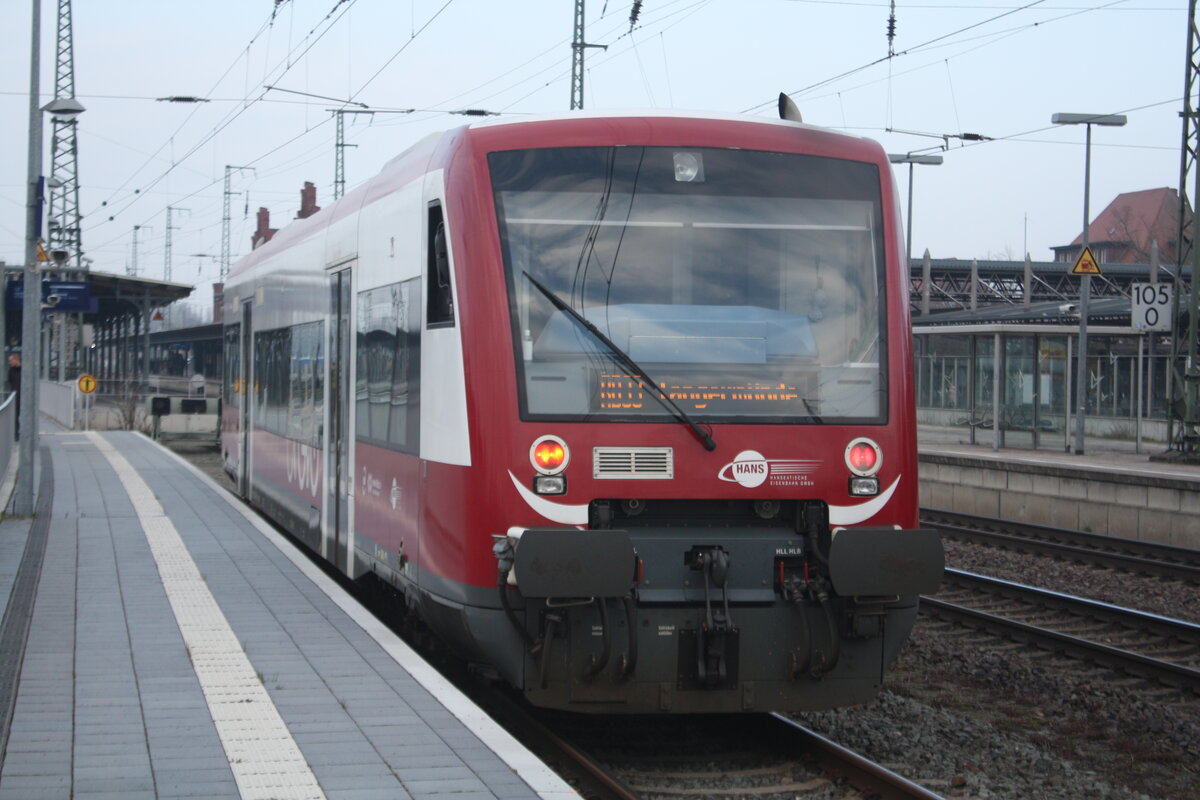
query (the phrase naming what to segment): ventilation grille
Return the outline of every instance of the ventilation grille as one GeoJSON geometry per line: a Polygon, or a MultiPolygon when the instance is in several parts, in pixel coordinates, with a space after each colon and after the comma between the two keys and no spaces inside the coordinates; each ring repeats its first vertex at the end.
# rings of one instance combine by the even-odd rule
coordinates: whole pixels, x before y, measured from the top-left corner
{"type": "Polygon", "coordinates": [[[597,447],[593,449],[593,477],[597,479],[673,479],[673,449],[669,447],[627,447],[623,448],[597,447]]]}

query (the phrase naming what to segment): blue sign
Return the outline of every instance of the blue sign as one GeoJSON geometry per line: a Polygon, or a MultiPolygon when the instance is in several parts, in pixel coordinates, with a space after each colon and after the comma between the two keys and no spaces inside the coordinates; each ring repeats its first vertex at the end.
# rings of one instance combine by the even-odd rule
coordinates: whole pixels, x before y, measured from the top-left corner
{"type": "MultiPolygon", "coordinates": [[[[95,313],[98,309],[98,301],[90,296],[90,287],[87,282],[65,281],[43,279],[41,283],[41,299],[43,312],[95,313]]],[[[9,279],[6,292],[6,307],[9,309],[22,310],[24,302],[24,278],[9,279]]]]}

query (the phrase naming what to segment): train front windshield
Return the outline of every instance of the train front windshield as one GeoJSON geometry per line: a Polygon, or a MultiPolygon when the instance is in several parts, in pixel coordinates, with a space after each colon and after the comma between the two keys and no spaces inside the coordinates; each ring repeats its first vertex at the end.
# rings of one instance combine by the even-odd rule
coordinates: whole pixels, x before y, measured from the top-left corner
{"type": "Polygon", "coordinates": [[[657,147],[538,149],[489,154],[507,278],[524,419],[658,421],[671,413],[614,348],[643,368],[662,390],[698,421],[736,423],[882,423],[886,418],[886,338],[880,180],[875,165],[813,156],[739,150],[657,147]],[[611,343],[587,330],[586,320],[611,343]]]}

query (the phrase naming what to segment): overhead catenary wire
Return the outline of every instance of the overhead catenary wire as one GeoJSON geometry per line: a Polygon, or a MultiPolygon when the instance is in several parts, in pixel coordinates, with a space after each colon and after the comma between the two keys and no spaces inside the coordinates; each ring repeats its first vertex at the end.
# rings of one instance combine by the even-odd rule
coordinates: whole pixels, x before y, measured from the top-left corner
{"type": "MultiPolygon", "coordinates": [[[[264,100],[265,89],[257,93],[255,97],[248,93],[242,104],[223,119],[198,141],[177,161],[173,161],[165,171],[147,184],[121,207],[109,214],[109,219],[113,219],[130,208],[143,194],[154,187],[182,163],[210,142],[251,107],[264,100]]],[[[281,70],[279,77],[287,74],[347,13],[358,0],[338,0],[321,21],[314,25],[302,43],[290,49],[285,59],[281,60],[274,69],[281,70]]],[[[356,91],[355,95],[359,94],[384,71],[389,64],[412,42],[411,38],[381,68],[356,91]]],[[[324,124],[320,123],[306,129],[300,136],[294,137],[259,158],[267,157],[324,124]]],[[[449,0],[418,30],[413,35],[414,39],[437,18],[454,0],[449,0]]],[[[268,23],[256,33],[255,39],[271,27],[268,23]]],[[[214,181],[198,190],[202,191],[213,185],[214,181]]],[[[458,110],[447,113],[465,113],[458,110]]],[[[107,206],[107,199],[100,207],[107,206]]],[[[275,75],[273,70],[268,76],[275,75]]]]}
{"type": "MultiPolygon", "coordinates": [[[[931,62],[893,73],[892,62],[888,61],[888,72],[886,76],[854,85],[826,94],[809,95],[809,99],[819,99],[836,96],[842,110],[843,130],[851,130],[845,122],[844,93],[883,82],[890,83],[893,78],[920,71],[942,62],[949,71],[949,61],[1027,31],[1062,21],[1086,13],[1115,10],[1128,0],[1111,0],[1100,5],[1086,8],[1066,8],[1067,13],[1054,17],[961,39],[949,40],[953,34],[944,35],[923,44],[904,50],[896,55],[905,55],[920,51],[946,48],[983,40],[980,44],[943,59],[939,62],[931,62]]],[[[869,64],[817,84],[822,86],[835,82],[842,77],[860,72],[883,61],[879,59],[869,64]]],[[[889,91],[888,122],[882,130],[892,130],[889,91]]],[[[852,130],[880,130],[874,127],[860,126],[852,130]]],[[[962,31],[978,28],[982,22],[958,30],[962,31]]],[[[1058,6],[1043,6],[1043,10],[1060,10],[1058,6]]],[[[956,119],[958,120],[956,99],[952,95],[956,119]]],[[[939,148],[926,148],[915,152],[926,152],[939,148]]],[[[814,2],[818,0],[792,0],[799,2],[814,2]]],[[[994,137],[999,141],[1005,137],[994,137]]],[[[747,113],[753,109],[748,109],[742,113],[747,113]]]]}
{"type": "MultiPolygon", "coordinates": [[[[166,142],[150,155],[142,165],[101,203],[100,207],[85,214],[85,218],[94,219],[99,210],[104,210],[107,217],[115,218],[128,210],[168,175],[214,139],[253,106],[267,100],[265,93],[256,87],[254,92],[247,91],[246,96],[233,101],[240,104],[217,123],[178,158],[173,160],[161,174],[147,182],[114,211],[111,206],[139,173],[158,156],[187,125],[197,112],[194,108],[166,142]]],[[[332,28],[358,0],[337,0],[323,18],[312,27],[301,42],[288,50],[288,54],[266,73],[268,77],[277,80],[291,70],[332,28]]],[[[353,92],[351,99],[360,96],[404,51],[414,39],[426,29],[452,4],[453,0],[447,0],[377,71],[353,92]]],[[[242,58],[248,58],[248,49],[270,32],[275,17],[271,16],[261,25],[247,45],[247,53],[240,56],[228,67],[214,85],[214,89],[224,80],[242,58]]],[[[680,9],[670,10],[653,21],[660,22],[681,13],[697,10],[708,4],[712,0],[700,0],[680,9]]],[[[662,7],[668,9],[686,0],[674,0],[662,7]]],[[[428,109],[431,113],[452,113],[456,110],[428,109]]],[[[632,29],[614,39],[618,42],[632,33],[632,29]]],[[[92,226],[105,224],[107,218],[92,226]]],[[[147,220],[155,215],[148,214],[147,220]]]]}
{"type": "MultiPolygon", "coordinates": [[[[675,25],[688,15],[699,12],[707,6],[708,2],[693,2],[689,3],[684,0],[676,0],[676,2],[661,5],[657,3],[645,4],[638,28],[643,31],[649,26],[656,26],[664,30],[675,25]],[[669,18],[663,17],[658,13],[659,9],[670,6],[667,10],[676,16],[669,18]]],[[[596,25],[597,29],[606,28],[611,24],[618,30],[622,31],[621,35],[616,35],[617,31],[610,31],[604,40],[620,41],[626,37],[631,38],[626,47],[617,49],[610,56],[606,56],[603,60],[597,59],[592,66],[598,67],[616,58],[627,58],[631,55],[638,60],[639,69],[642,71],[643,81],[648,82],[645,75],[646,65],[641,57],[643,53],[637,46],[636,37],[629,35],[627,22],[620,13],[629,9],[627,4],[621,3],[617,9],[605,9],[611,15],[611,19],[606,19],[604,25],[596,25]]],[[[544,68],[532,76],[528,75],[530,68],[539,66],[538,55],[524,61],[520,66],[511,68],[494,77],[490,78],[477,88],[494,88],[495,92],[488,97],[502,96],[506,93],[512,93],[514,89],[519,89],[523,86],[530,87],[533,81],[555,69],[554,65],[544,68]]],[[[387,70],[403,56],[404,47],[397,47],[384,64],[378,67],[372,75],[360,84],[356,81],[353,85],[357,87],[354,93],[356,97],[364,97],[367,91],[379,84],[383,76],[388,74],[387,70]]],[[[289,68],[294,71],[289,73],[295,77],[294,69],[305,58],[304,54],[311,43],[311,39],[307,41],[301,41],[294,47],[289,47],[287,52],[295,54],[291,63],[282,63],[281,68],[289,68]]],[[[930,49],[948,46],[961,46],[962,42],[970,38],[960,34],[944,41],[934,44],[926,43],[922,45],[930,49]]],[[[302,161],[308,157],[310,153],[318,152],[323,145],[315,144],[310,151],[307,147],[304,153],[299,156],[288,155],[286,162],[275,159],[279,163],[293,163],[298,159],[302,161]]],[[[283,102],[276,98],[272,98],[251,94],[244,98],[236,98],[250,104],[255,104],[263,102],[283,102]]],[[[468,91],[456,96],[477,105],[492,105],[477,100],[478,95],[476,91],[468,91]]],[[[286,18],[281,16],[275,21],[276,29],[276,43],[274,49],[278,54],[278,47],[282,40],[283,22],[286,18]]],[[[330,0],[326,19],[331,14],[340,13],[349,0],[345,0],[335,3],[330,0]]],[[[148,184],[139,194],[147,196],[152,195],[156,197],[163,184],[148,184]]],[[[173,162],[176,170],[188,160],[187,149],[185,145],[180,150],[181,156],[173,162]]],[[[120,209],[112,213],[125,213],[128,207],[124,204],[128,197],[119,197],[119,202],[109,204],[115,209],[120,209]]],[[[329,130],[319,126],[312,126],[305,131],[315,133],[314,140],[324,134],[328,134],[329,130]]],[[[523,98],[527,98],[549,85],[549,82],[539,81],[539,85],[530,92],[523,94],[523,98]]],[[[518,100],[511,103],[504,103],[502,110],[507,113],[511,111],[522,101],[518,100]]],[[[441,107],[434,107],[420,110],[427,113],[445,113],[446,109],[441,107]]],[[[446,2],[433,9],[437,14],[441,14],[452,3],[446,2]]],[[[319,24],[312,26],[310,34],[314,36],[325,29],[319,24]]],[[[414,37],[418,32],[418,26],[415,21],[415,4],[412,4],[414,21],[412,31],[414,37]]],[[[265,157],[270,159],[278,152],[278,148],[272,148],[265,157]]],[[[557,47],[551,47],[542,52],[546,55],[550,55],[556,51],[557,47]]],[[[1085,13],[1091,9],[1072,9],[1071,14],[1085,13]]],[[[413,124],[421,120],[406,120],[394,124],[413,124]]],[[[291,10],[291,17],[299,16],[294,8],[300,4],[294,4],[291,10]]],[[[660,35],[660,45],[665,39],[662,30],[654,30],[660,35]]],[[[420,27],[423,31],[432,21],[431,17],[420,27]]],[[[284,168],[272,165],[272,174],[284,168]]],[[[369,131],[360,131],[357,136],[369,135],[369,131]]],[[[244,163],[246,158],[234,157],[239,163],[244,163]]],[[[263,33],[258,41],[263,42],[267,36],[263,33]]],[[[901,55],[915,50],[911,48],[908,50],[902,50],[901,55]]],[[[159,154],[160,155],[170,146],[168,142],[159,154]]],[[[93,226],[97,223],[94,215],[90,221],[93,226]]],[[[282,16],[284,10],[281,5],[277,10],[282,16]]],[[[1056,7],[1043,5],[1042,9],[1048,9],[1056,7]]],[[[878,8],[879,2],[868,4],[878,8]]],[[[113,197],[118,197],[120,192],[113,192],[113,197]]],[[[144,211],[141,205],[133,206],[144,211]]],[[[987,34],[988,37],[993,37],[997,34],[987,34]]],[[[181,137],[177,137],[175,141],[182,141],[181,137]]],[[[1022,7],[1028,7],[1037,4],[1029,4],[1022,7]]],[[[947,60],[943,60],[943,65],[947,65],[947,60]]],[[[1115,5],[1109,2],[1106,7],[1115,5]]],[[[667,56],[664,51],[664,63],[667,56]]],[[[647,84],[647,93],[651,93],[647,84]]],[[[557,64],[562,65],[561,58],[557,64]]],[[[299,29],[303,31],[307,25],[299,29]]],[[[153,163],[153,159],[149,159],[149,163],[153,163]]],[[[146,215],[148,219],[154,215],[146,215]]],[[[1021,30],[1028,29],[1025,25],[1021,30]]],[[[192,115],[197,111],[193,108],[192,115]]],[[[1047,24],[1043,21],[1037,24],[1047,24]]],[[[194,156],[190,163],[194,163],[194,156]]],[[[235,64],[232,69],[237,69],[235,64]]]]}
{"type": "MultiPolygon", "coordinates": [[[[262,99],[263,90],[258,97],[252,99],[248,94],[241,106],[228,114],[162,173],[140,189],[138,193],[119,210],[110,214],[110,219],[122,213],[140,199],[141,193],[155,186],[169,175],[178,165],[192,156],[211,141],[257,102],[262,99]]],[[[337,0],[336,4],[310,32],[305,41],[309,40],[323,22],[329,21],[339,7],[345,6],[342,12],[314,39],[304,49],[297,58],[302,57],[313,48],[358,0],[337,0]]],[[[286,74],[298,62],[290,60],[295,48],[284,58],[287,64],[280,76],[286,74]]],[[[173,139],[182,129],[182,125],[167,141],[155,151],[155,156],[171,143],[173,139]]],[[[271,26],[267,24],[252,37],[251,44],[261,36],[264,30],[269,31],[271,26]]],[[[232,64],[218,81],[217,86],[232,69],[232,64]]],[[[100,205],[105,207],[114,197],[110,197],[100,205]]],[[[122,189],[129,184],[128,180],[122,184],[122,189]]],[[[82,216],[86,218],[94,211],[82,216]]],[[[194,109],[189,118],[196,113],[194,109]]],[[[134,175],[143,169],[139,168],[134,175]]]]}
{"type": "MultiPolygon", "coordinates": [[[[558,62],[542,69],[537,74],[543,74],[557,68],[559,71],[552,77],[500,109],[505,112],[543,90],[568,77],[571,72],[570,68],[562,69],[558,62]]],[[[669,30],[711,4],[713,0],[696,0],[683,8],[671,12],[651,22],[645,22],[637,28],[644,29],[657,22],[683,14],[687,15],[675,20],[662,31],[669,30]]],[[[627,51],[614,49],[613,45],[629,37],[631,32],[626,31],[607,43],[605,53],[589,62],[589,69],[606,64],[616,58],[623,56],[627,51]]],[[[676,0],[666,6],[673,5],[687,0],[676,0]]],[[[528,82],[532,77],[520,83],[528,82]]]]}
{"type": "MultiPolygon", "coordinates": [[[[1019,12],[1028,10],[1047,1],[1045,0],[1035,0],[1017,8],[1008,9],[999,14],[939,36],[899,52],[891,52],[887,55],[846,71],[837,75],[819,81],[803,88],[788,93],[794,96],[798,96],[812,90],[835,82],[882,63],[888,62],[893,59],[921,51],[937,43],[1019,12]]],[[[777,101],[773,99],[744,110],[743,114],[760,110],[773,104],[777,101]]],[[[1116,0],[1111,5],[1125,0],[1116,0]]]]}

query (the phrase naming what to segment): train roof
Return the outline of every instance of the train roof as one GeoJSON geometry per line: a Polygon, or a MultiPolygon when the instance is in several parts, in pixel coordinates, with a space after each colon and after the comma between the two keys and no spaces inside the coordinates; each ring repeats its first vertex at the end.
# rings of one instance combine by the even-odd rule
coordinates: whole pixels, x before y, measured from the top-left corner
{"type": "MultiPolygon", "coordinates": [[[[457,139],[480,140],[485,148],[498,143],[500,149],[511,149],[515,146],[548,146],[544,144],[529,144],[516,132],[528,129],[531,140],[560,136],[564,147],[590,144],[597,125],[629,123],[643,125],[647,139],[669,137],[685,123],[712,123],[713,130],[725,126],[740,126],[745,131],[756,129],[762,133],[744,146],[751,150],[765,144],[779,144],[784,129],[804,131],[823,141],[822,150],[870,160],[884,160],[883,148],[871,139],[805,123],[771,117],[708,112],[689,112],[668,110],[632,111],[575,111],[555,114],[479,120],[425,136],[386,162],[381,171],[354,188],[347,195],[308,218],[295,221],[280,230],[269,242],[238,260],[230,271],[231,282],[282,247],[317,233],[336,218],[361,208],[395,185],[397,172],[408,173],[419,162],[426,166],[444,143],[457,139]],[[545,131],[545,135],[533,136],[534,131],[545,131]]],[[[728,127],[720,138],[727,142],[733,138],[728,127]]],[[[642,140],[642,135],[630,135],[629,139],[642,140]]]]}
{"type": "Polygon", "coordinates": [[[487,119],[475,121],[457,129],[483,132],[492,129],[514,126],[539,126],[545,124],[566,123],[589,120],[598,122],[645,121],[664,120],[698,122],[730,123],[744,125],[758,125],[803,130],[826,136],[841,138],[849,142],[877,143],[869,138],[809,123],[782,119],[776,117],[717,112],[665,110],[644,110],[586,111],[582,110],[530,116],[487,119]]]}
{"type": "Polygon", "coordinates": [[[647,110],[630,109],[626,110],[598,111],[580,110],[550,114],[516,117],[490,118],[476,121],[463,127],[479,129],[506,125],[584,119],[606,120],[637,119],[652,119],[656,118],[707,121],[727,121],[747,123],[760,123],[803,128],[851,136],[825,127],[773,117],[719,112],[672,110],[647,110]]]}

